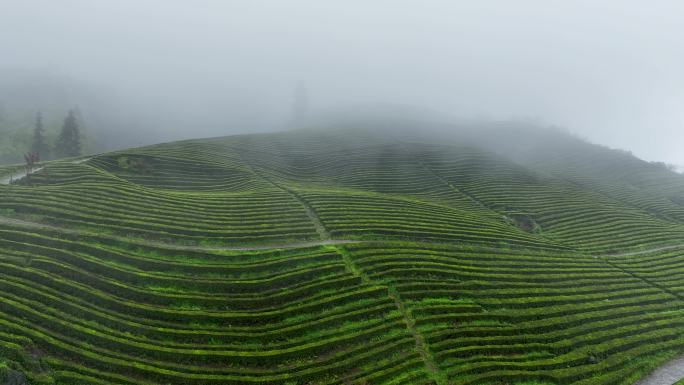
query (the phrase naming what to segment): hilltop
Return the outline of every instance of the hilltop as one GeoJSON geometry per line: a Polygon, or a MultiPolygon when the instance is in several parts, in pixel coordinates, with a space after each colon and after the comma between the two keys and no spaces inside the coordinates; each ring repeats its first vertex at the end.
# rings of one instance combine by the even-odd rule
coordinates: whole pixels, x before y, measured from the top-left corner
{"type": "Polygon", "coordinates": [[[84,160],[47,162],[38,172],[11,185],[0,185],[0,365],[0,373],[24,373],[32,382],[68,384],[479,384],[630,384],[664,360],[684,351],[684,283],[684,176],[626,153],[592,144],[562,132],[512,124],[451,125],[410,121],[388,122],[181,141],[100,154],[84,160]]]}
{"type": "Polygon", "coordinates": [[[655,164],[645,162],[625,152],[597,146],[559,132],[541,131],[529,128],[494,127],[486,131],[446,131],[442,126],[425,124],[424,131],[404,123],[393,130],[386,127],[295,131],[175,142],[98,155],[84,162],[54,162],[31,177],[32,188],[8,188],[0,208],[23,216],[28,214],[50,223],[91,229],[98,232],[190,243],[237,245],[328,238],[398,240],[466,243],[609,252],[684,240],[684,177],[655,164]]]}

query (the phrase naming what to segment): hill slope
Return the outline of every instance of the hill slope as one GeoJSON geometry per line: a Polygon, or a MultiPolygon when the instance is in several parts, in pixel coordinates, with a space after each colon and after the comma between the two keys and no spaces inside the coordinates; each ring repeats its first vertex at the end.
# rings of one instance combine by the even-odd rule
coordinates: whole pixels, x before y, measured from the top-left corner
{"type": "Polygon", "coordinates": [[[466,135],[423,136],[413,133],[351,129],[347,130],[308,130],[177,142],[99,155],[81,163],[55,162],[18,184],[0,186],[0,353],[0,373],[26,373],[33,382],[68,384],[474,384],[478,383],[629,384],[654,365],[684,350],[684,269],[684,177],[629,156],[556,134],[535,145],[541,133],[524,132],[507,146],[466,135]]]}

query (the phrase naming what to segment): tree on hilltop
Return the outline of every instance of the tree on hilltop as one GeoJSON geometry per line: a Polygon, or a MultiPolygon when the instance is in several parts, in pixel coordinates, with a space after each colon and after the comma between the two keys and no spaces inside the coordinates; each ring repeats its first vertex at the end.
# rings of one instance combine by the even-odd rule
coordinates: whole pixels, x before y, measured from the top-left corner
{"type": "Polygon", "coordinates": [[[72,157],[81,155],[82,150],[81,145],[80,130],[75,110],[70,110],[64,121],[62,129],[55,146],[55,151],[59,157],[72,157]]]}
{"type": "Polygon", "coordinates": [[[47,159],[49,155],[49,147],[46,141],[45,136],[45,130],[43,124],[42,116],[39,111],[36,115],[35,123],[31,148],[31,153],[37,154],[40,159],[47,159]]]}

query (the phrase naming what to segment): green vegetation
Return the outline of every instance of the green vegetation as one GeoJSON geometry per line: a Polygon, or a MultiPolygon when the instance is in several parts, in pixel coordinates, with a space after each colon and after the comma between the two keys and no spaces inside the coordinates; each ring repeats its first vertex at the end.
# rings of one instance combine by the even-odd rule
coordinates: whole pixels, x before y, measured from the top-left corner
{"type": "Polygon", "coordinates": [[[0,377],[20,374],[32,383],[71,384],[392,384],[471,385],[628,384],[684,350],[684,179],[662,168],[616,160],[610,150],[580,147],[581,160],[561,162],[562,150],[514,161],[472,145],[390,138],[368,132],[297,131],[177,142],[99,155],[83,162],[48,162],[27,184],[0,185],[0,377]]]}
{"type": "Polygon", "coordinates": [[[31,152],[39,155],[40,160],[44,161],[52,159],[78,156],[85,152],[92,151],[96,145],[92,142],[93,138],[83,134],[80,119],[76,110],[70,110],[64,119],[62,112],[52,112],[47,120],[40,112],[34,113],[23,112],[11,114],[0,112],[0,164],[17,163],[23,162],[25,154],[31,152]]]}
{"type": "Polygon", "coordinates": [[[38,113],[36,117],[35,125],[33,131],[33,135],[31,147],[31,153],[35,154],[39,159],[48,159],[50,156],[50,148],[46,140],[45,135],[45,127],[44,129],[42,114],[38,113]]]}
{"type": "Polygon", "coordinates": [[[73,157],[81,155],[82,151],[81,137],[80,130],[75,111],[70,109],[65,119],[60,133],[55,144],[55,151],[58,157],[73,157]]]}

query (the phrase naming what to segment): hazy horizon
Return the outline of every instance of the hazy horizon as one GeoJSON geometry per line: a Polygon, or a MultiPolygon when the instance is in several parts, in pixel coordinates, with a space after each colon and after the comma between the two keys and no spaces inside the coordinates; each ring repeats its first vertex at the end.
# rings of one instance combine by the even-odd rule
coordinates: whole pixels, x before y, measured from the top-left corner
{"type": "Polygon", "coordinates": [[[465,119],[525,119],[563,127],[595,143],[628,150],[643,159],[684,165],[684,153],[677,148],[684,139],[683,85],[684,48],[678,40],[684,31],[681,15],[684,7],[675,1],[638,2],[634,1],[489,1],[467,2],[439,1],[202,1],[192,2],[151,0],[93,1],[6,0],[1,3],[0,22],[0,101],[7,109],[65,107],[75,103],[83,112],[89,129],[107,132],[100,140],[107,142],[125,139],[132,145],[145,142],[265,131],[284,127],[291,118],[294,92],[300,80],[306,84],[312,110],[319,111],[345,106],[383,103],[414,106],[465,119]],[[33,100],[46,89],[67,89],[33,100]],[[18,90],[34,89],[18,99],[18,90]]]}

